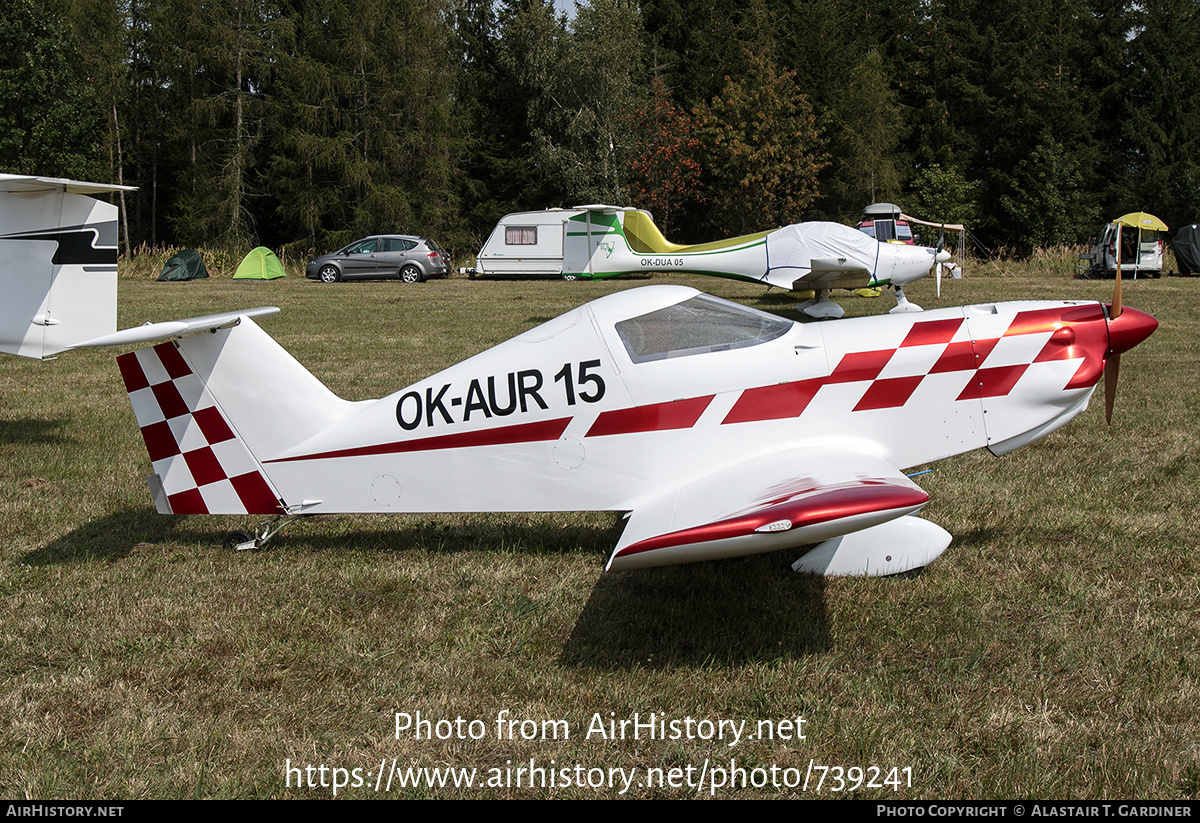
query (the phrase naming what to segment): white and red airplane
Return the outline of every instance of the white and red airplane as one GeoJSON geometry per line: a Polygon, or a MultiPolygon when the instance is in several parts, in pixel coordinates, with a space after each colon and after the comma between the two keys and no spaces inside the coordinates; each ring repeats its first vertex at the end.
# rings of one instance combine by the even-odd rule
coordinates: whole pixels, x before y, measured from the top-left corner
{"type": "Polygon", "coordinates": [[[160,513],[261,515],[273,518],[234,541],[239,549],[260,547],[293,516],[335,513],[612,510],[630,514],[607,568],[630,569],[810,546],[793,568],[821,574],[886,575],[924,566],[940,555],[952,539],[944,529],[915,515],[930,498],[904,471],[948,456],[984,447],[999,455],[1048,435],[1084,410],[1102,374],[1107,373],[1110,411],[1118,357],[1153,333],[1158,321],[1134,309],[1082,301],[1001,303],[845,320],[835,324],[800,324],[679,286],[646,286],[599,298],[382,399],[353,402],[336,397],[260,328],[253,318],[278,311],[268,308],[141,326],[77,342],[65,348],[159,344],[119,356],[118,363],[154,469],[148,482],[160,513]]]}

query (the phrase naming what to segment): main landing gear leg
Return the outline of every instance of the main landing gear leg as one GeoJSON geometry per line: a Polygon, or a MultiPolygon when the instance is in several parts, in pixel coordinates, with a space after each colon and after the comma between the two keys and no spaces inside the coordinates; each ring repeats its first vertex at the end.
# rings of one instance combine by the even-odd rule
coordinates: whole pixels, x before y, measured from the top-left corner
{"type": "Polygon", "coordinates": [[[894,287],[894,296],[897,305],[889,311],[889,314],[893,314],[917,312],[923,311],[922,307],[910,302],[905,295],[903,289],[899,287],[894,287]]]}
{"type": "Polygon", "coordinates": [[[815,298],[799,303],[796,307],[798,311],[816,319],[840,319],[844,314],[843,307],[830,300],[830,289],[817,289],[815,298]]]}

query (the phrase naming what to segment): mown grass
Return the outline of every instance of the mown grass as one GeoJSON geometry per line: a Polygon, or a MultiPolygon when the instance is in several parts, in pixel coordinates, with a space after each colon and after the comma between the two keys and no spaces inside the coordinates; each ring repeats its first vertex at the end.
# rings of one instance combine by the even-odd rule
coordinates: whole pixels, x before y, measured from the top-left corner
{"type": "MultiPolygon", "coordinates": [[[[1159,317],[1160,331],[1125,358],[1114,426],[1104,426],[1101,403],[1051,437],[1001,459],[977,452],[939,463],[920,480],[934,498],[924,513],[955,535],[950,549],[924,573],[900,579],[816,579],[789,572],[794,553],[627,573],[601,572],[622,525],[613,513],[329,517],[296,522],[261,552],[235,555],[218,547],[226,530],[251,525],[241,518],[159,517],[142,482],[150,468],[110,351],[77,352],[50,363],[0,359],[0,678],[0,795],[31,798],[328,797],[330,789],[288,786],[284,762],[376,770],[380,764],[506,768],[536,759],[541,766],[701,768],[703,763],[805,769],[810,764],[912,768],[912,787],[861,789],[848,796],[883,798],[1174,798],[1200,795],[1200,574],[1194,520],[1200,397],[1200,281],[1169,278],[1126,284],[1125,301],[1159,317]],[[619,720],[651,714],[714,720],[806,719],[806,740],[740,742],[584,739],[592,714],[619,720]],[[430,741],[394,736],[396,711],[486,722],[489,739],[430,741]],[[505,709],[516,719],[568,721],[567,740],[496,740],[493,720],[505,709]]],[[[657,281],[639,278],[598,283],[467,281],[320,285],[294,277],[268,284],[236,284],[224,279],[160,285],[141,275],[121,278],[121,326],[267,303],[285,310],[262,325],[333,389],[352,399],[380,396],[601,294],[657,281]]],[[[943,305],[1031,297],[1107,298],[1112,286],[1026,265],[1001,272],[982,266],[943,284],[943,305]]],[[[609,788],[394,789],[389,797],[608,797],[609,788]]],[[[789,316],[792,300],[750,285],[702,278],[668,278],[789,316]]],[[[769,787],[721,789],[721,797],[838,796],[769,787]]],[[[842,300],[850,314],[880,313],[892,304],[888,297],[842,300]]],[[[633,788],[632,796],[691,797],[692,788],[633,788]]],[[[909,290],[913,301],[933,306],[933,283],[925,280],[909,290]]],[[[377,797],[372,784],[337,796],[377,797]]]]}

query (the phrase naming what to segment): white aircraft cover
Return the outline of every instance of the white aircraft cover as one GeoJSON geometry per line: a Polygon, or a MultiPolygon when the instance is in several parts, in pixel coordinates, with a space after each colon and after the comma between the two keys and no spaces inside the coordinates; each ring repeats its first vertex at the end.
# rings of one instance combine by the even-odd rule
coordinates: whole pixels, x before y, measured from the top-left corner
{"type": "Polygon", "coordinates": [[[767,255],[767,279],[794,282],[801,281],[809,288],[841,285],[849,272],[861,272],[869,275],[876,270],[881,245],[873,238],[854,228],[831,222],[808,222],[790,225],[769,234],[766,239],[767,255]],[[829,273],[830,277],[822,277],[823,272],[829,273]]]}

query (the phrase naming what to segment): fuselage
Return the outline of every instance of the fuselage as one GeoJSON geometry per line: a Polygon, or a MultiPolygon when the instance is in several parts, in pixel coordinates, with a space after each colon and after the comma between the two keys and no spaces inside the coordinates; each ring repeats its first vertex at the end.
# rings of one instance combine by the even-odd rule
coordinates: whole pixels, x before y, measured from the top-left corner
{"type": "Polygon", "coordinates": [[[586,279],[601,279],[636,272],[675,272],[719,276],[792,290],[844,288],[885,285],[902,286],[928,274],[938,257],[933,248],[878,242],[858,230],[837,223],[819,222],[796,223],[776,230],[695,245],[675,245],[665,240],[644,213],[620,211],[610,214],[586,214],[569,219],[565,225],[563,274],[586,279]]]}
{"type": "Polygon", "coordinates": [[[357,403],[340,419],[296,444],[257,456],[285,501],[319,500],[311,512],[630,510],[652,496],[759,456],[785,450],[837,448],[871,455],[903,469],[985,446],[1000,454],[1051,432],[1085,409],[1109,354],[1108,322],[1102,304],[1070,301],[1003,303],[805,325],[727,303],[679,286],[652,286],[619,293],[594,301],[380,400],[357,403]]]}

